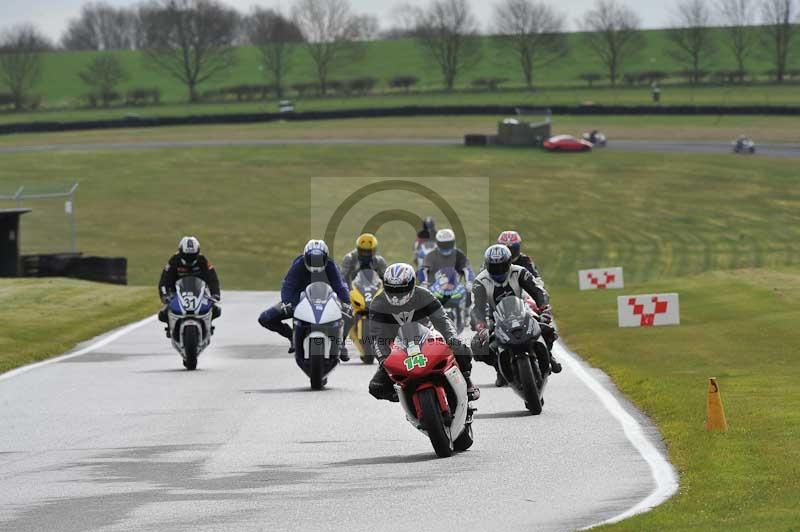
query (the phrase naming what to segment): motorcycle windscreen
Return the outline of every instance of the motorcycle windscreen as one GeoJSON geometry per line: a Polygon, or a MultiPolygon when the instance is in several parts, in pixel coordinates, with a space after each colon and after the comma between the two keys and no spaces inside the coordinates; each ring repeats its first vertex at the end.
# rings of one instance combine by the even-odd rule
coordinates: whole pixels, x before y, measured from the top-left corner
{"type": "Polygon", "coordinates": [[[375,270],[369,269],[361,269],[358,273],[353,281],[353,285],[358,288],[362,294],[375,293],[381,287],[382,283],[380,277],[375,270]]]}
{"type": "Polygon", "coordinates": [[[295,312],[295,318],[311,323],[321,324],[334,322],[341,319],[341,309],[330,286],[326,283],[322,282],[314,282],[309,285],[304,292],[304,296],[295,312]]]}
{"type": "Polygon", "coordinates": [[[408,323],[400,327],[395,343],[406,348],[413,345],[422,345],[431,335],[431,330],[420,323],[414,322],[408,323]]]}
{"type": "Polygon", "coordinates": [[[497,305],[494,314],[496,324],[517,321],[523,321],[528,315],[528,310],[524,301],[520,298],[513,296],[507,296],[500,301],[497,305]]]}
{"type": "Polygon", "coordinates": [[[187,312],[196,312],[204,300],[206,288],[206,283],[201,279],[197,277],[186,277],[178,280],[176,284],[176,293],[182,308],[187,312]]]}

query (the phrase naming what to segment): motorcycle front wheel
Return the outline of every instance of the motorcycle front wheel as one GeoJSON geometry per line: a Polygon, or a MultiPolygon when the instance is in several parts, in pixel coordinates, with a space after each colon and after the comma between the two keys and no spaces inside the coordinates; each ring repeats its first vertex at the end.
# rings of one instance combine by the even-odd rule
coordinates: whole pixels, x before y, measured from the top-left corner
{"type": "Polygon", "coordinates": [[[184,328],[183,334],[184,360],[183,365],[188,370],[195,370],[197,366],[199,345],[200,341],[198,328],[191,326],[184,328]]]}
{"type": "Polygon", "coordinates": [[[440,407],[436,396],[436,392],[434,388],[429,388],[422,391],[419,398],[420,405],[422,412],[422,421],[437,456],[441,458],[450,457],[453,452],[453,444],[446,433],[440,407]]]}
{"type": "Polygon", "coordinates": [[[539,392],[530,358],[526,356],[522,356],[516,360],[518,377],[524,394],[526,408],[534,415],[539,415],[542,411],[542,403],[539,392]]]}

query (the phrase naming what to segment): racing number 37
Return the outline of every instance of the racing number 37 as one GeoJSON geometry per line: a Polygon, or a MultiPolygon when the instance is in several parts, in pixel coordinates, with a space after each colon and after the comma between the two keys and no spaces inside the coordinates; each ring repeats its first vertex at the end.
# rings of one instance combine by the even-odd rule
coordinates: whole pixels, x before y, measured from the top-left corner
{"type": "Polygon", "coordinates": [[[424,368],[427,364],[427,356],[420,354],[412,355],[406,358],[404,362],[406,367],[409,372],[416,367],[424,368]]]}

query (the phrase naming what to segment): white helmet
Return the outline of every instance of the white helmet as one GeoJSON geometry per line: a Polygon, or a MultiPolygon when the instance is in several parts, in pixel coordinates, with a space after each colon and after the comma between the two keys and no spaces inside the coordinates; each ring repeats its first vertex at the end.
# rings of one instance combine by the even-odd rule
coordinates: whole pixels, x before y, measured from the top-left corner
{"type": "Polygon", "coordinates": [[[453,253],[455,249],[455,233],[450,229],[441,229],[436,234],[436,240],[437,246],[441,254],[447,256],[453,253]]]}
{"type": "Polygon", "coordinates": [[[327,265],[329,253],[328,247],[323,240],[312,239],[308,241],[304,249],[303,257],[306,268],[311,272],[321,272],[325,270],[327,265]]]}
{"type": "Polygon", "coordinates": [[[396,263],[389,266],[384,273],[384,283],[383,288],[389,303],[394,306],[402,306],[409,302],[413,295],[416,283],[416,274],[414,269],[411,265],[404,263],[396,263]]]}
{"type": "Polygon", "coordinates": [[[195,264],[200,254],[200,244],[198,239],[193,236],[184,236],[179,243],[178,250],[179,258],[184,264],[191,265],[195,264]]]}

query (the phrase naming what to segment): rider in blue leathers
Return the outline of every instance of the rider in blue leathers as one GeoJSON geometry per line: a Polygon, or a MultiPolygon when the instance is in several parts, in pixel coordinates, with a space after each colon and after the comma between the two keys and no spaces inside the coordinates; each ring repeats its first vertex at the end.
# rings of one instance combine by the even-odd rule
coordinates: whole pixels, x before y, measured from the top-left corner
{"type": "MultiPolygon", "coordinates": [[[[310,283],[320,281],[328,283],[339,298],[344,318],[344,331],[349,331],[352,319],[352,310],[350,304],[349,291],[335,262],[328,257],[328,246],[321,240],[310,240],[306,245],[303,254],[295,258],[282,282],[280,302],[262,312],[258,319],[259,323],[267,329],[277,333],[292,341],[292,328],[283,321],[292,318],[294,309],[299,302],[301,294],[310,283]]],[[[350,360],[343,342],[340,351],[340,360],[345,361],[350,360]]],[[[294,346],[290,346],[289,352],[294,353],[294,346]]]]}

